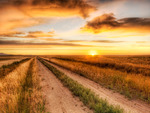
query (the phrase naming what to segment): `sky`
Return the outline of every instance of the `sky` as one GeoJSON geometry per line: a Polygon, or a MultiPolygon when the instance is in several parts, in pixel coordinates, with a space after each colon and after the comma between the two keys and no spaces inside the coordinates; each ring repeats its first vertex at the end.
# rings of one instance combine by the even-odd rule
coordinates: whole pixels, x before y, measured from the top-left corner
{"type": "Polygon", "coordinates": [[[87,55],[91,54],[106,55],[150,55],[150,9],[149,11],[150,4],[150,0],[0,0],[0,53],[19,55],[87,55]]]}

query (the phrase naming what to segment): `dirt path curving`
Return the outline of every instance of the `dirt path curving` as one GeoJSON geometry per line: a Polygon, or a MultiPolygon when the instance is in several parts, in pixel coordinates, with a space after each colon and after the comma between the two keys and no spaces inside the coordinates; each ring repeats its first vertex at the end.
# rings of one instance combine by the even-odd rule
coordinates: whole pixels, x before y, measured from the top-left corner
{"type": "Polygon", "coordinates": [[[64,73],[69,77],[72,78],[72,79],[77,81],[84,86],[90,89],[94,92],[101,98],[106,99],[110,104],[114,105],[118,105],[122,108],[124,109],[125,113],[150,113],[150,105],[147,104],[141,101],[135,100],[129,100],[122,95],[118,93],[115,93],[111,90],[109,90],[100,86],[98,83],[93,82],[93,81],[81,76],[70,71],[59,66],[55,65],[51,63],[50,64],[58,69],[64,73]]]}
{"type": "Polygon", "coordinates": [[[37,61],[39,71],[38,72],[41,77],[42,83],[41,81],[42,91],[44,96],[46,100],[46,108],[48,112],[53,113],[93,113],[88,108],[84,106],[82,102],[76,97],[74,97],[68,89],[62,85],[62,84],[52,73],[52,72],[47,69],[41,62],[37,61]]]}

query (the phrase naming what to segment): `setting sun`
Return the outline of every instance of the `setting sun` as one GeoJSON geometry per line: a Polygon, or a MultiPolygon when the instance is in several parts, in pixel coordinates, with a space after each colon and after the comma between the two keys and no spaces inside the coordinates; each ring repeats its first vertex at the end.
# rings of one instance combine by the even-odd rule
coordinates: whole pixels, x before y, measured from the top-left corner
{"type": "Polygon", "coordinates": [[[95,50],[91,51],[90,50],[90,55],[94,56],[98,54],[97,51],[93,51],[95,50]]]}

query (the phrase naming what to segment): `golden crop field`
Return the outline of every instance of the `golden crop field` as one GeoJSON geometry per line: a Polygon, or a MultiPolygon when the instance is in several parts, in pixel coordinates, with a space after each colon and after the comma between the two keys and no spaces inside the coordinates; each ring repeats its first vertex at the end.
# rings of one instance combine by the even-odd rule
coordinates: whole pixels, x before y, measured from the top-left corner
{"type": "Polygon", "coordinates": [[[94,113],[115,113],[142,112],[144,111],[149,112],[150,96],[150,76],[145,74],[148,74],[149,63],[145,63],[149,61],[149,56],[20,56],[6,57],[7,59],[3,56],[4,61],[0,61],[3,64],[0,68],[0,105],[1,107],[0,112],[5,113],[37,113],[58,112],[62,110],[61,108],[62,104],[60,103],[68,104],[65,109],[68,110],[76,110],[77,112],[94,113]],[[143,64],[135,62],[137,58],[144,62],[143,64]],[[135,71],[139,68],[138,72],[135,71]],[[146,69],[145,73],[142,72],[146,69]],[[58,106],[58,109],[54,108],[58,106]],[[119,68],[115,67],[119,66],[119,68]]]}
{"type": "Polygon", "coordinates": [[[137,98],[147,102],[150,103],[150,68],[149,66],[150,56],[93,56],[56,56],[49,58],[50,61],[58,65],[66,68],[70,70],[94,81],[98,83],[107,88],[112,89],[132,99],[137,98]],[[139,63],[142,62],[143,60],[143,63],[139,63]]]}

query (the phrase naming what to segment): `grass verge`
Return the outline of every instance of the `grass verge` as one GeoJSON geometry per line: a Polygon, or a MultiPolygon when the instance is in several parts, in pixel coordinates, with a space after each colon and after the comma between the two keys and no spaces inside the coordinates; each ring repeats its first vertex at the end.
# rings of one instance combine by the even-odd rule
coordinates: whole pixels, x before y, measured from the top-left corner
{"type": "Polygon", "coordinates": [[[22,86],[21,91],[18,98],[18,112],[21,113],[45,113],[45,101],[42,96],[40,91],[39,80],[37,76],[37,75],[34,70],[35,70],[34,68],[35,64],[35,60],[32,60],[29,67],[25,78],[22,82],[21,86],[21,88],[22,86]]]}
{"type": "Polygon", "coordinates": [[[0,66],[0,78],[3,78],[4,77],[15,69],[21,64],[31,59],[29,58],[24,58],[26,59],[22,59],[21,61],[16,61],[11,64],[5,65],[4,64],[1,68],[0,66]]]}
{"type": "Polygon", "coordinates": [[[45,65],[60,81],[61,79],[61,81],[65,86],[69,88],[69,89],[74,95],[79,97],[82,102],[88,107],[94,111],[96,113],[123,113],[123,110],[118,107],[112,106],[114,105],[109,105],[107,101],[102,99],[98,98],[99,97],[95,95],[95,93],[90,90],[91,89],[86,88],[80,84],[76,81],[75,81],[67,76],[63,73],[54,67],[45,62],[43,59],[39,58],[39,61],[45,65]]]}

